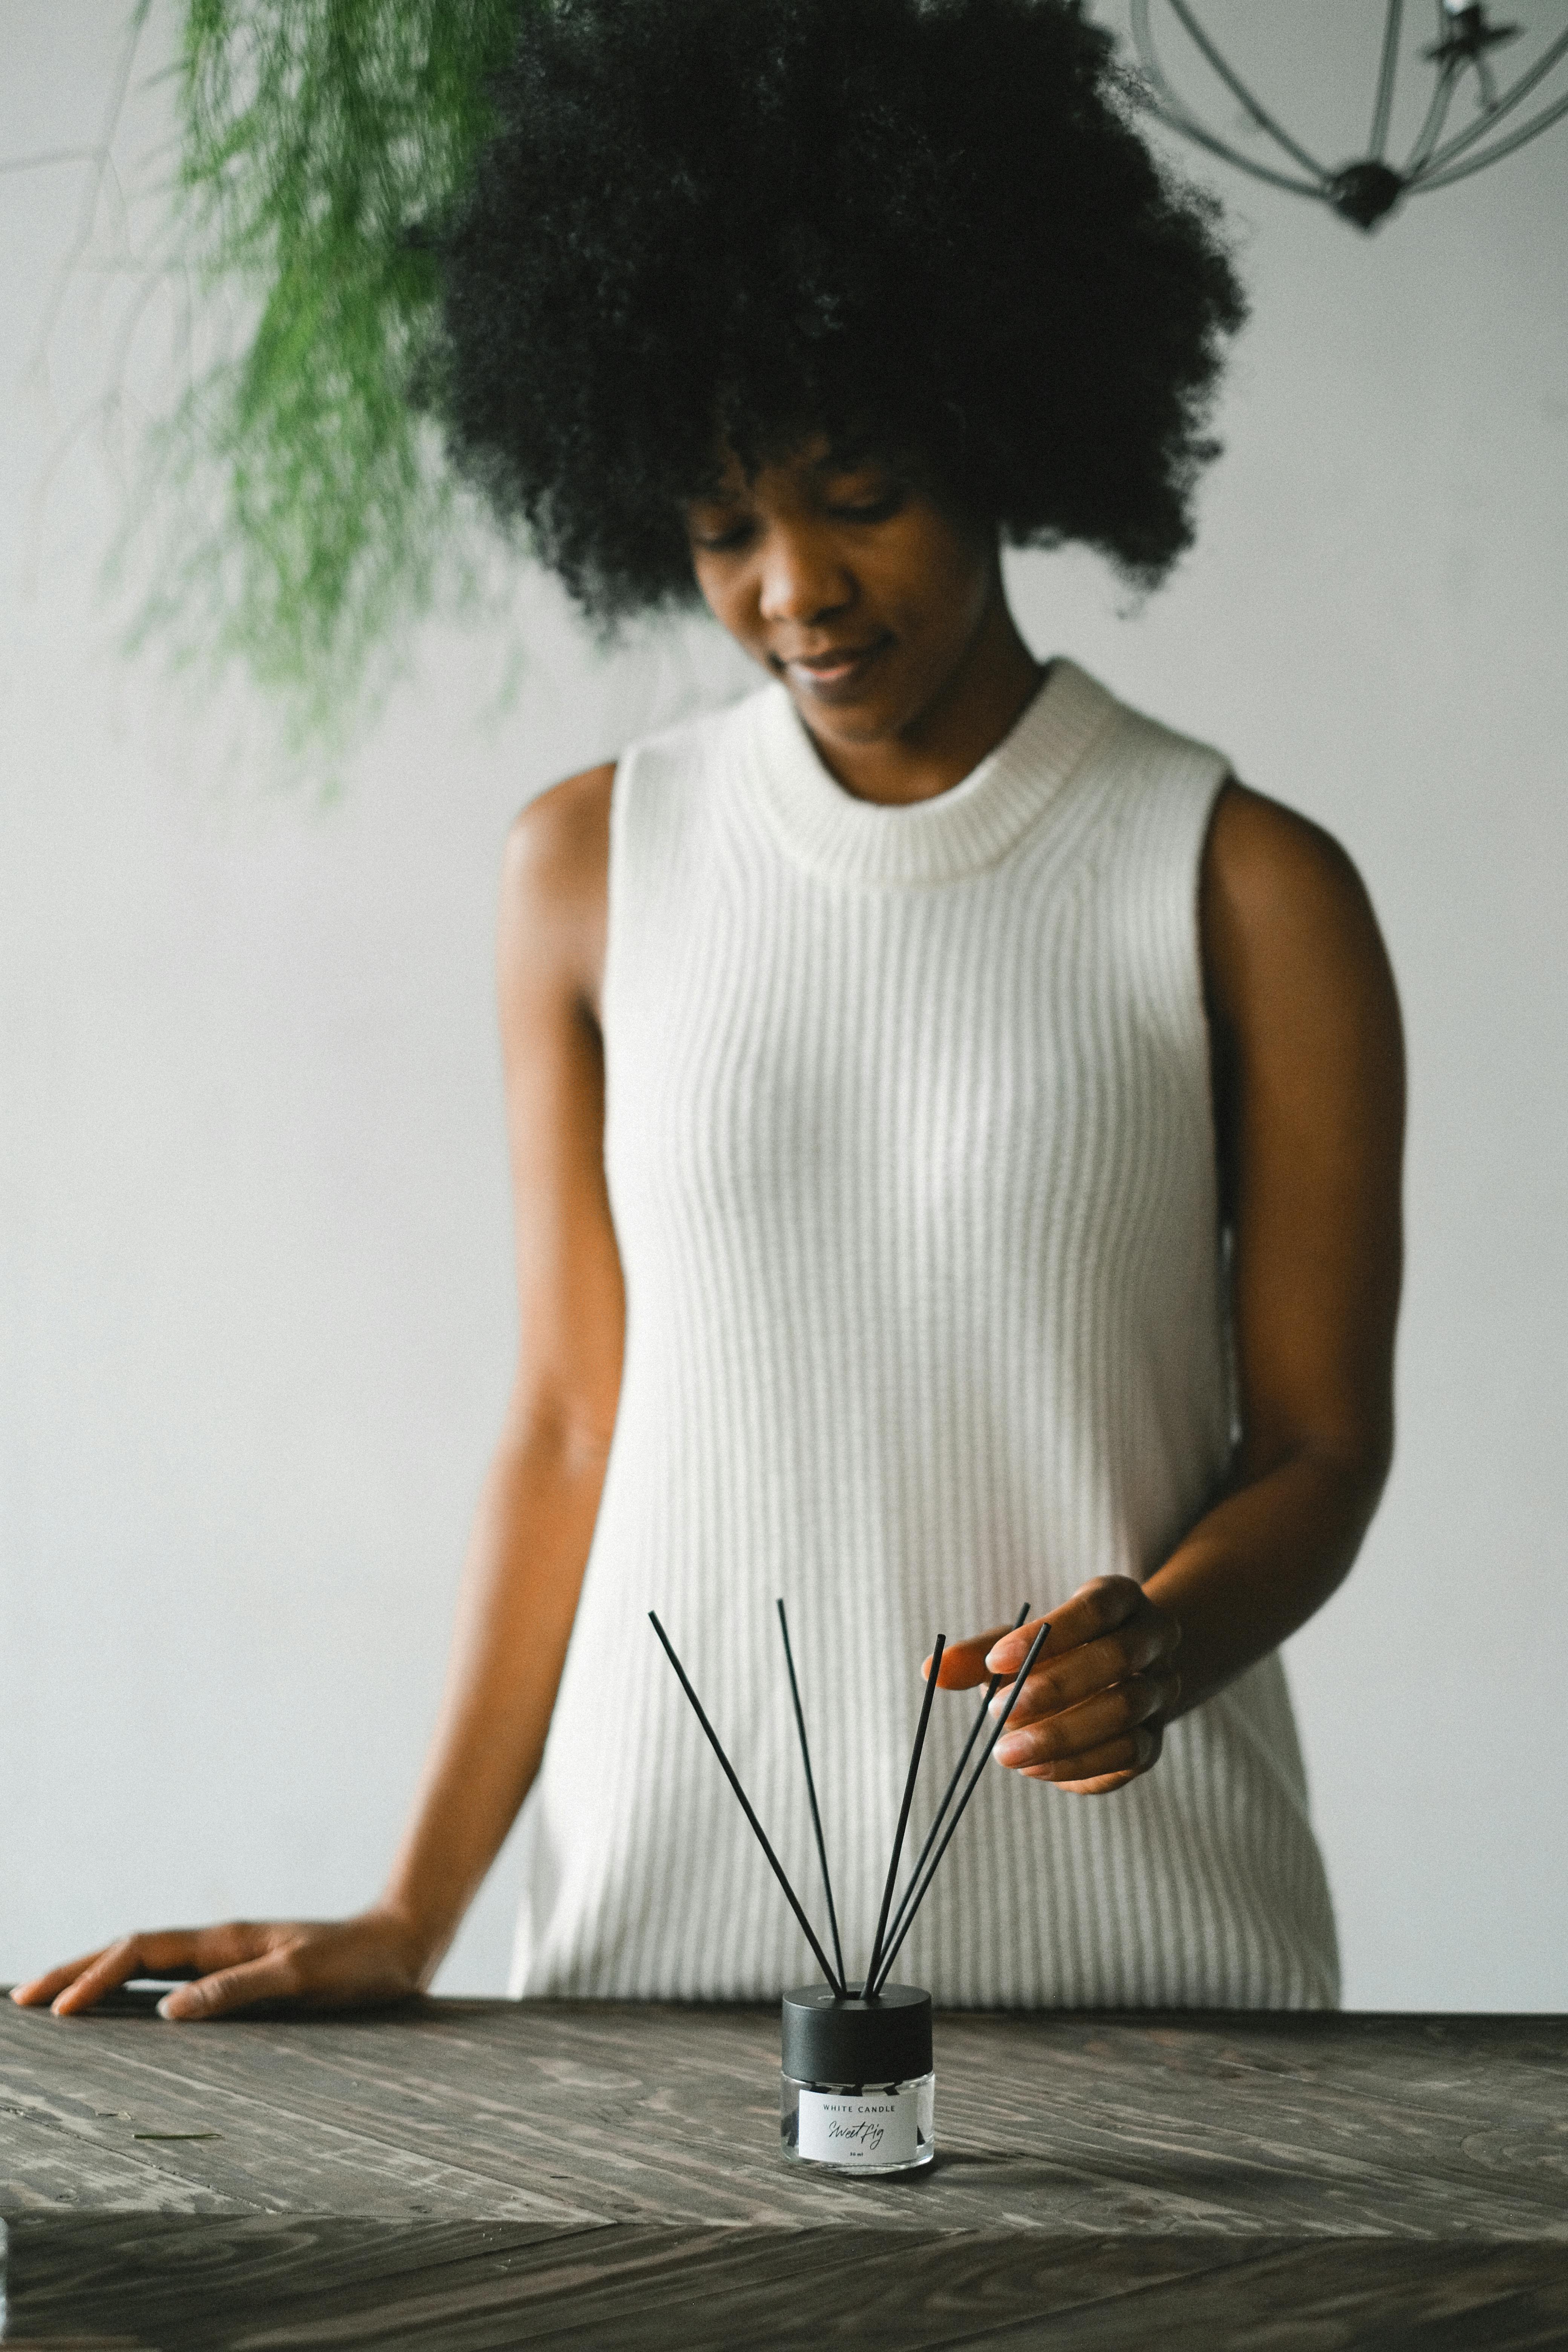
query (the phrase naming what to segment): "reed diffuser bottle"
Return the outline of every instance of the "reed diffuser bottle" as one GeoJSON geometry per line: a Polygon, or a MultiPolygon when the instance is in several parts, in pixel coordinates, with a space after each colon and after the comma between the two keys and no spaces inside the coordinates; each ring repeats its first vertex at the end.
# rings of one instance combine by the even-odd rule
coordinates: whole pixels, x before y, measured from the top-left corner
{"type": "MultiPolygon", "coordinates": [[[[657,1614],[648,1612],[655,1632],[826,1979],[785,1993],[782,2008],[781,2138],[785,2158],[847,2174],[887,2174],[915,2170],[932,2161],[935,2148],[931,1999],[926,1990],[890,1982],[889,1971],[1050,1629],[1042,1622],[965,1787],[959,1788],[1002,1678],[988,1679],[976,1717],[895,1908],[892,1901],[946,1635],[939,1634],[932,1651],[884,1890],[865,1975],[856,1991],[847,1979],[784,1602],[778,1613],[835,1957],[829,1960],[657,1614]]],[[[1026,1621],[1026,1603],[1014,1629],[1026,1621]]]]}
{"type": "Polygon", "coordinates": [[[805,1986],[784,1995],[780,2137],[784,2157],[859,2175],[909,2171],[929,2163],[934,2153],[934,2075],[931,1996],[918,1988],[889,1983],[874,2000],[838,1994],[826,1985],[805,1986]]]}

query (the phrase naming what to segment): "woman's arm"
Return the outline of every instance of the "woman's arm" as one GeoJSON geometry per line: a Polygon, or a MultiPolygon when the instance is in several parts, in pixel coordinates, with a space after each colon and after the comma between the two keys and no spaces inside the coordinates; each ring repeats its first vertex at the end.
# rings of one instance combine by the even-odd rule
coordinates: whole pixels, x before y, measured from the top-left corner
{"type": "Polygon", "coordinates": [[[427,1984],[514,1818],[539,1765],[590,1547],[619,1391],[625,1297],[603,1171],[604,1075],[596,1010],[604,951],[610,768],[576,777],[532,803],[512,828],[503,882],[499,958],[500,1001],[516,1228],[520,1316],[519,1372],[470,1541],[446,1690],[419,1791],[384,1893],[368,1911],[342,1922],[252,1922],[132,1935],[17,1989],[15,1999],[73,2013],[133,1975],[190,1976],[162,2005],[166,2016],[210,2018],[260,2000],[294,1999],[318,2006],[397,1999],[427,1984]]]}
{"type": "MultiPolygon", "coordinates": [[[[1371,906],[1349,857],[1317,826],[1234,783],[1217,802],[1203,868],[1202,935],[1215,1071],[1222,1205],[1234,1234],[1233,1296],[1242,1436],[1227,1492],[1145,1582],[1098,1578],[1052,1615],[1050,1642],[996,1751],[1004,1764],[1079,1791],[1100,1794],[1147,1770],[1159,1756],[1163,1727],[1272,1650],[1323,1604],[1349,1570],[1380,1495],[1393,1451],[1393,1347],[1401,1276],[1400,1172],[1404,1116],[1404,1053],[1394,985],[1371,906]]],[[[941,1683],[960,1687],[1020,1665],[1037,1622],[1015,1634],[984,1635],[946,1651],[941,1683]]]]}
{"type": "Polygon", "coordinates": [[[416,1924],[430,1976],[508,1832],[539,1766],[580,1593],[618,1402],[625,1325],[624,1288],[603,1170],[604,1067],[597,1010],[604,951],[611,768],[574,779],[526,810],[509,843],[500,944],[500,1017],[514,1202],[521,1343],[519,1376],[471,1539],[442,1711],[410,1822],[383,1900],[416,1924]]]}

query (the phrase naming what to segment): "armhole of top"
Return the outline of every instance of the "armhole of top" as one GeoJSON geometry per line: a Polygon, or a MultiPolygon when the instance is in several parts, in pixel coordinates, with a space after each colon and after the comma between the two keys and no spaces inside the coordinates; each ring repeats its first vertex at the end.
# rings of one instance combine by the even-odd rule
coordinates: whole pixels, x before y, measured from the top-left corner
{"type": "Polygon", "coordinates": [[[1204,868],[1219,796],[1234,772],[1228,757],[1215,749],[1143,720],[1149,734],[1138,761],[1145,780],[1140,862],[1146,861],[1137,894],[1142,904],[1137,934],[1145,943],[1144,983],[1166,1009],[1167,1034],[1172,1049],[1184,1055],[1201,1047],[1213,1129],[1209,1022],[1205,992],[1202,908],[1204,868]]]}
{"type": "Polygon", "coordinates": [[[1239,1369],[1237,1360],[1234,1304],[1235,1233],[1226,1216],[1218,1100],[1215,1081],[1215,1043],[1209,1008],[1203,928],[1204,877],[1220,797],[1234,776],[1233,765],[1226,755],[1207,751],[1208,774],[1194,782],[1194,793],[1201,797],[1202,822],[1199,826],[1191,881],[1191,961],[1202,1045],[1203,1097],[1206,1110],[1209,1159],[1213,1176],[1215,1222],[1215,1244],[1218,1264],[1221,1354],[1223,1359],[1228,1440],[1233,1457],[1242,1436],[1239,1369]]]}
{"type": "Polygon", "coordinates": [[[1213,753],[1214,772],[1202,787],[1202,822],[1199,829],[1191,885],[1191,914],[1194,971],[1205,1036],[1212,1051],[1206,978],[1206,957],[1203,926],[1205,875],[1220,799],[1228,784],[1236,781],[1233,766],[1221,754],[1213,753]]]}
{"type": "Polygon", "coordinates": [[[1204,749],[1195,760],[1191,793],[1196,816],[1186,891],[1187,952],[1184,960],[1189,971],[1197,1035],[1201,1041],[1204,1087],[1217,1198],[1219,1194],[1219,1111],[1214,1086],[1214,1042],[1207,993],[1203,922],[1204,875],[1219,799],[1234,771],[1225,755],[1204,749]]]}
{"type": "Polygon", "coordinates": [[[606,868],[605,950],[600,995],[600,1031],[607,1053],[619,960],[618,945],[621,929],[621,886],[628,864],[624,846],[639,747],[635,743],[624,749],[616,760],[610,790],[606,868]]]}

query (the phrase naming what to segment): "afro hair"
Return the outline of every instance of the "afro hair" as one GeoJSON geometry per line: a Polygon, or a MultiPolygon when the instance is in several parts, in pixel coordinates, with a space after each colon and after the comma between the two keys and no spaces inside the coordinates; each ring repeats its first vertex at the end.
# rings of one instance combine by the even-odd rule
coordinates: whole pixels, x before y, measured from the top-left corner
{"type": "Polygon", "coordinates": [[[753,466],[816,433],[847,448],[917,460],[954,502],[1016,545],[1089,544],[1141,587],[1158,583],[1190,541],[1192,490],[1215,446],[1204,432],[1225,349],[1245,310],[1212,203],[1165,174],[1137,132],[1109,37],[1067,0],[550,0],[527,16],[516,58],[495,89],[499,126],[463,198],[438,232],[443,323],[426,383],[455,457],[593,616],[605,621],[695,595],[681,507],[711,482],[726,448],[753,466]]]}

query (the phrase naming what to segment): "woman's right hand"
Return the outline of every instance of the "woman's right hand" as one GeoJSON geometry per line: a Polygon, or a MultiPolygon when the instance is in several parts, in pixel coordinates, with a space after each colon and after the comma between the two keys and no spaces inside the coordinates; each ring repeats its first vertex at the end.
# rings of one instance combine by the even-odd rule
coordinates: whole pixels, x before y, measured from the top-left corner
{"type": "Polygon", "coordinates": [[[374,1908],[347,1921],[229,1923],[207,1927],[135,1933],[14,1988],[11,1998],[24,2007],[49,2004],[58,2017],[82,2012],[130,1979],[185,1978],[158,2003],[159,2015],[179,2021],[213,2019],[262,2001],[289,2001],[310,2008],[357,2007],[396,2002],[421,1991],[439,1952],[402,1916],[391,1910],[374,1908]]]}

